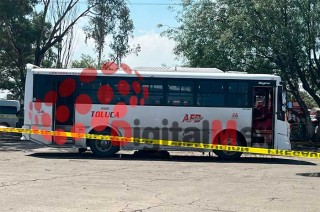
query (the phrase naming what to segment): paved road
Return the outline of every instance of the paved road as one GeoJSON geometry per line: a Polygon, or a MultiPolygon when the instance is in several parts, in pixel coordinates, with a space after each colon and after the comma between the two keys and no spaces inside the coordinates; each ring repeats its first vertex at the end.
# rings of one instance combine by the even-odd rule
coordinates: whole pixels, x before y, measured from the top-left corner
{"type": "Polygon", "coordinates": [[[56,149],[47,148],[28,142],[20,142],[13,137],[5,138],[0,136],[0,211],[7,211],[320,211],[320,177],[307,177],[299,174],[306,173],[320,173],[320,160],[314,160],[286,158],[266,156],[247,156],[236,162],[223,162],[214,157],[205,157],[198,153],[175,153],[169,158],[152,157],[138,158],[126,151],[120,156],[108,159],[95,159],[90,152],[82,155],[77,154],[76,150],[56,149]]]}

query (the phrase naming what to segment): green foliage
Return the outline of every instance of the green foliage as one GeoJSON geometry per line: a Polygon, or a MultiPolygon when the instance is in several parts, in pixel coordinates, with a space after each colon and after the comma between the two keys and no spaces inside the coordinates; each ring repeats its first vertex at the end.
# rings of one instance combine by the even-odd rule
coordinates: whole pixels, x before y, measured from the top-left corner
{"type": "Polygon", "coordinates": [[[39,0],[1,0],[0,3],[0,20],[2,21],[5,19],[10,19],[16,17],[22,17],[28,15],[33,11],[33,7],[35,6],[38,1],[39,0]]]}
{"type": "Polygon", "coordinates": [[[99,69],[99,68],[94,58],[93,59],[90,55],[82,54],[80,60],[74,60],[72,63],[72,68],[92,68],[99,69]]]}
{"type": "MultiPolygon", "coordinates": [[[[89,0],[87,7],[78,7],[82,9],[80,13],[77,9],[77,4],[82,3],[80,0],[58,1],[54,0],[0,0],[0,90],[4,89],[8,90],[17,98],[23,99],[26,70],[25,70],[26,63],[32,63],[35,65],[45,67],[61,67],[62,60],[61,59],[62,45],[74,26],[80,18],[87,16],[90,11],[92,12],[90,17],[96,17],[90,25],[99,27],[98,28],[92,28],[92,37],[99,40],[99,48],[103,49],[104,39],[107,33],[114,36],[114,42],[111,46],[115,53],[117,59],[125,56],[128,50],[128,39],[131,35],[133,29],[133,25],[129,15],[129,10],[124,1],[118,0],[110,0],[106,1],[98,0],[89,0]],[[105,8],[106,10],[102,13],[105,8]]],[[[93,61],[88,60],[87,62],[80,61],[78,65],[87,65],[93,61]]],[[[72,49],[69,44],[69,51],[72,49]]]]}
{"type": "MultiPolygon", "coordinates": [[[[121,59],[132,51],[128,43],[130,37],[132,37],[132,33],[134,28],[132,20],[130,18],[130,12],[128,7],[126,1],[120,0],[89,0],[89,5],[93,5],[93,11],[90,16],[89,25],[84,28],[86,32],[88,38],[93,38],[95,41],[95,48],[98,54],[98,64],[101,64],[106,41],[105,39],[107,35],[112,35],[112,41],[109,45],[113,51],[110,55],[113,60],[121,64],[121,59]]],[[[139,51],[139,47],[137,50],[139,51]]]]}
{"type": "Polygon", "coordinates": [[[25,64],[33,61],[33,46],[36,36],[30,20],[32,20],[32,8],[36,2],[31,0],[27,1],[20,0],[22,1],[0,1],[0,74],[0,89],[5,89],[10,91],[14,97],[18,98],[23,96],[25,72],[24,69],[25,64]]]}
{"type": "Polygon", "coordinates": [[[219,0],[215,1],[207,0],[186,1],[178,15],[179,28],[166,30],[165,34],[176,41],[175,53],[184,58],[189,66],[202,67],[215,67],[225,70],[246,71],[250,73],[272,73],[280,75],[283,79],[288,89],[297,100],[307,115],[307,107],[299,92],[299,84],[309,94],[316,103],[320,106],[320,66],[319,53],[320,42],[319,38],[320,32],[320,2],[307,0],[219,0]]]}
{"type": "Polygon", "coordinates": [[[307,108],[311,109],[314,108],[318,107],[316,103],[312,97],[306,92],[302,91],[300,91],[300,95],[303,100],[307,106],[307,108]]]}

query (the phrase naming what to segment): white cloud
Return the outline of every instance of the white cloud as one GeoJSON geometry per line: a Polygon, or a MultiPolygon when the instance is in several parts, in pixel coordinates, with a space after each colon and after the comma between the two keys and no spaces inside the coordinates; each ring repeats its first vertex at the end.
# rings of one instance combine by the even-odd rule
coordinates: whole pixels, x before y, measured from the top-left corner
{"type": "MultiPolygon", "coordinates": [[[[173,49],[176,43],[166,37],[161,37],[160,34],[153,32],[143,32],[145,33],[135,37],[129,42],[131,46],[139,44],[141,47],[141,51],[137,56],[133,54],[127,57],[122,61],[131,67],[138,67],[144,66],[151,67],[161,67],[162,65],[171,66],[177,66],[181,65],[181,62],[176,60],[173,53],[173,49]]],[[[73,57],[73,60],[79,59],[82,54],[86,54],[90,55],[95,59],[97,55],[94,50],[94,46],[95,44],[93,39],[87,39],[87,42],[85,42],[85,34],[83,30],[79,28],[77,28],[75,45],[73,57]]],[[[108,52],[111,52],[109,47],[105,49],[105,56],[108,56],[108,52]]],[[[107,37],[107,44],[110,41],[107,37]]]]}
{"type": "Polygon", "coordinates": [[[95,57],[94,45],[94,40],[92,39],[87,39],[86,43],[85,40],[86,36],[83,30],[79,28],[76,28],[76,32],[75,45],[73,57],[73,60],[75,60],[79,59],[82,54],[90,55],[93,57],[95,57]]]}
{"type": "MultiPolygon", "coordinates": [[[[79,60],[82,54],[86,55],[90,55],[91,57],[96,59],[97,58],[97,54],[95,50],[95,43],[94,39],[90,38],[87,38],[86,40],[86,35],[83,29],[83,27],[87,25],[88,23],[86,19],[81,19],[81,21],[76,25],[75,26],[75,37],[74,52],[72,58],[72,60],[79,60]]],[[[111,50],[110,49],[108,45],[110,41],[110,37],[106,37],[106,41],[107,45],[105,47],[105,51],[103,52],[107,52],[111,50]]]]}
{"type": "Polygon", "coordinates": [[[170,66],[178,66],[181,62],[176,60],[173,53],[173,49],[175,45],[174,41],[170,40],[166,37],[161,37],[158,33],[151,32],[135,37],[130,43],[130,45],[135,44],[140,44],[141,48],[141,52],[137,55],[139,56],[134,55],[130,55],[122,61],[131,67],[145,66],[159,67],[163,65],[170,66]]]}

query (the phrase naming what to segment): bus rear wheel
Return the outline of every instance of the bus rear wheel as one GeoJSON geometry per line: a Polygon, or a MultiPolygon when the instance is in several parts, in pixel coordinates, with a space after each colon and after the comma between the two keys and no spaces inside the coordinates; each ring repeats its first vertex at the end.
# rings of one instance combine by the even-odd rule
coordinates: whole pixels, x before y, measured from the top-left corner
{"type": "MultiPolygon", "coordinates": [[[[111,140],[89,139],[89,145],[91,150],[95,156],[100,157],[110,157],[115,155],[120,149],[120,147],[119,146],[115,146],[113,145],[111,140]]],[[[108,129],[101,133],[95,132],[94,133],[94,134],[111,135],[111,129],[108,129]]]]}
{"type": "MultiPolygon", "coordinates": [[[[228,151],[216,150],[212,151],[221,159],[226,160],[235,160],[240,158],[242,154],[242,152],[228,151]]],[[[236,138],[227,138],[227,140],[223,141],[219,141],[219,144],[223,144],[230,145],[233,143],[236,143],[236,146],[242,146],[242,143],[239,138],[239,135],[237,135],[236,138]]]]}

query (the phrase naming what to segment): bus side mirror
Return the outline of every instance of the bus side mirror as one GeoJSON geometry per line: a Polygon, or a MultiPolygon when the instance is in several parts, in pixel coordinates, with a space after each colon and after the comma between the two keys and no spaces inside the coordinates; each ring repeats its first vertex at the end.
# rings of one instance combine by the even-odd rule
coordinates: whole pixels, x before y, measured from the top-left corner
{"type": "Polygon", "coordinates": [[[284,112],[286,112],[287,108],[291,109],[292,108],[292,104],[293,103],[289,102],[286,108],[286,100],[287,102],[286,98],[287,96],[285,91],[283,91],[282,96],[282,105],[281,110],[284,112]],[[291,103],[291,107],[289,107],[289,103],[291,103]]]}

